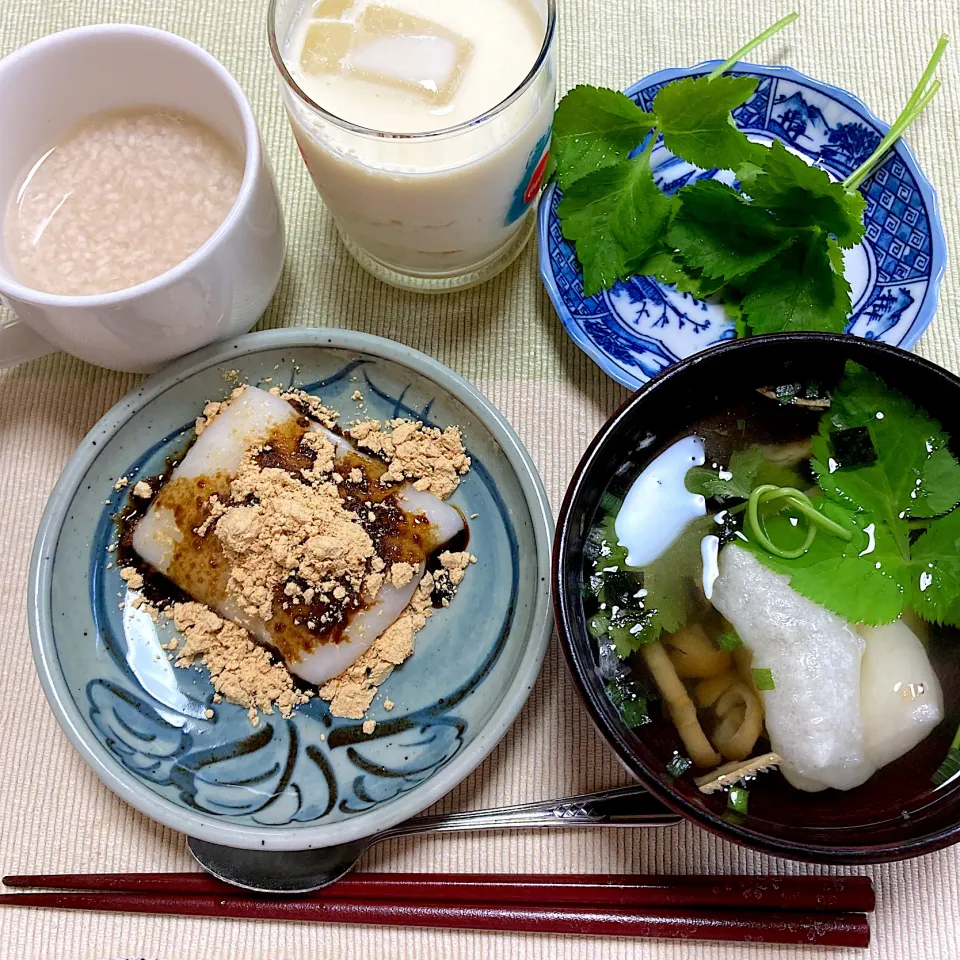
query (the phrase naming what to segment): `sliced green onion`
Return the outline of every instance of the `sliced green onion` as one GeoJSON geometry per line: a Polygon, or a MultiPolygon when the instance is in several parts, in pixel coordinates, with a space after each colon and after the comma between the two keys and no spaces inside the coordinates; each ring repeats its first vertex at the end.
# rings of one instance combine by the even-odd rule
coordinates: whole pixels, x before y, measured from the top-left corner
{"type": "Polygon", "coordinates": [[[751,537],[767,551],[783,559],[797,559],[807,551],[820,530],[848,542],[852,539],[852,532],[819,512],[805,493],[793,487],[778,487],[772,484],[761,484],[753,490],[747,503],[746,522],[751,537]],[[784,501],[778,509],[791,509],[801,515],[808,523],[806,539],[800,547],[789,549],[775,544],[766,533],[760,513],[760,508],[777,502],[784,501]]]}
{"type": "Polygon", "coordinates": [[[765,668],[755,668],[751,671],[754,684],[759,691],[772,691],[776,688],[771,669],[765,668]]]}
{"type": "Polygon", "coordinates": [[[734,786],[730,788],[727,797],[727,808],[741,814],[746,814],[748,811],[749,789],[741,786],[734,786]]]}
{"type": "Polygon", "coordinates": [[[593,616],[588,620],[587,627],[588,631],[592,638],[598,640],[602,638],[606,635],[610,625],[610,618],[604,614],[598,613],[593,616]]]}
{"type": "Polygon", "coordinates": [[[743,642],[739,635],[733,629],[722,634],[718,637],[716,642],[721,649],[728,652],[732,652],[742,646],[743,642]]]}

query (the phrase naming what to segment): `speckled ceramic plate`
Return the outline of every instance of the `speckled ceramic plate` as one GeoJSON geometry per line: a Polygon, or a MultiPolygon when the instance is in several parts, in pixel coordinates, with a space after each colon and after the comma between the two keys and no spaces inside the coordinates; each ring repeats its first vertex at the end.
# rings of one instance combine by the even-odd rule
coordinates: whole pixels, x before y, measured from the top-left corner
{"type": "Polygon", "coordinates": [[[148,381],[114,407],[92,430],[67,465],[48,503],[37,537],[29,579],[28,616],[35,658],[47,699],[71,741],[105,784],[138,809],[172,828],[215,843],[257,849],[302,849],[352,841],[412,816],[441,797],[475,768],[501,738],[529,694],[542,662],[551,629],[548,575],[552,520],[536,467],[505,419],[471,385],[437,362],[401,344],[350,331],[296,329],[253,334],[194,353],[148,381]],[[452,605],[431,618],[418,636],[415,655],[384,683],[369,715],[378,722],[372,735],[363,735],[360,722],[331,718],[327,704],[315,698],[288,720],[274,713],[252,726],[243,708],[214,700],[206,670],[174,668],[161,648],[172,628],[120,604],[124,586],[106,548],[116,535],[112,518],[130,495],[130,488],[114,491],[116,478],[154,476],[191,441],[193,419],[207,400],[227,394],[226,370],[236,370],[243,382],[301,386],[341,412],[343,419],[410,417],[438,426],[460,425],[474,466],[451,499],[471,520],[470,549],[477,557],[452,605]],[[359,388],[364,398],[362,412],[350,397],[359,388]],[[382,708],[385,698],[397,704],[390,713],[382,708]]]}
{"type": "MultiPolygon", "coordinates": [[[[541,277],[567,333],[609,376],[633,390],[670,365],[734,335],[733,325],[720,305],[699,301],[649,277],[634,277],[592,297],[584,297],[581,270],[572,247],[562,236],[556,210],[562,196],[555,183],[542,195],[538,215],[541,277]]],[[[849,333],[903,348],[912,348],[933,317],[947,257],[935,192],[902,139],[861,187],[867,201],[865,240],[845,255],[845,273],[852,286],[852,308],[847,327],[849,333]]],[[[732,113],[738,128],[760,140],[777,139],[840,179],[847,176],[870,155],[888,129],[857,96],[786,67],[768,67],[742,63],[730,73],[758,77],[759,84],[752,98],[732,113]]],[[[669,153],[661,142],[650,157],[657,183],[669,194],[695,179],[707,177],[733,181],[729,171],[702,171],[669,153]]],[[[625,91],[642,109],[649,109],[658,91],[671,81],[708,73],[721,62],[713,61],[690,68],[665,70],[650,75],[625,91]]]]}

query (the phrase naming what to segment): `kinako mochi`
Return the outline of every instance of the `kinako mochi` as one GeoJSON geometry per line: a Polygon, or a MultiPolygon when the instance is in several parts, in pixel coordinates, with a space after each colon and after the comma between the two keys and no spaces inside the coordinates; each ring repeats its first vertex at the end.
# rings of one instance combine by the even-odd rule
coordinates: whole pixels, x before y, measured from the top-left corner
{"type": "MultiPolygon", "coordinates": [[[[460,445],[455,467],[443,457],[434,457],[439,473],[415,480],[420,489],[404,479],[402,456],[394,464],[360,451],[354,443],[303,411],[332,424],[332,413],[304,394],[299,410],[277,394],[246,386],[225,403],[208,405],[195,442],[154,497],[131,537],[136,554],[187,594],[282,656],[290,671],[335,699],[356,715],[368,706],[376,685],[365,681],[359,694],[340,682],[358,660],[368,665],[382,637],[384,667],[373,672],[382,678],[412,651],[412,636],[429,614],[434,591],[446,587],[451,597],[470,556],[442,552],[436,572],[426,572],[427,560],[466,528],[462,514],[429,491],[432,482],[449,494],[470,464],[460,445]]],[[[394,425],[416,451],[459,442],[459,432],[443,434],[414,424],[407,432],[394,425]]],[[[360,435],[378,436],[382,447],[392,436],[376,422],[360,435]]],[[[199,616],[191,609],[179,612],[182,623],[195,627],[199,616]]]]}

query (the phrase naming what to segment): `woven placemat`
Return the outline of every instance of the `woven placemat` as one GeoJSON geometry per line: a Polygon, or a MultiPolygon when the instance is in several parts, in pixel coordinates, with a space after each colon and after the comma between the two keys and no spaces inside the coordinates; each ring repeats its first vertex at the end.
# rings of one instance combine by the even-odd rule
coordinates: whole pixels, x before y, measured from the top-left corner
{"type": "MultiPolygon", "coordinates": [[[[179,33],[203,45],[228,66],[250,96],[276,169],[288,224],[289,248],[285,276],[261,326],[343,326],[391,337],[426,351],[475,381],[513,423],[538,463],[555,509],[583,448],[625,394],[580,353],[565,336],[539,283],[533,246],[502,276],[475,291],[432,299],[393,291],[368,277],[347,256],[301,164],[284,117],[266,46],[264,0],[4,0],[0,22],[0,54],[54,30],[87,23],[118,21],[145,23],[179,33]]],[[[45,704],[31,660],[24,613],[27,558],[44,503],[66,459],[93,423],[137,381],[134,376],[105,372],[60,354],[0,374],[0,691],[5,733],[0,739],[0,868],[4,872],[191,870],[183,838],[136,813],[103,787],[68,744],[45,704]]],[[[138,957],[184,960],[386,957],[444,960],[455,957],[746,960],[801,956],[795,948],[593,940],[516,935],[3,910],[0,914],[0,958],[89,960],[138,957]]],[[[434,837],[383,844],[363,862],[366,869],[537,872],[812,872],[814,868],[753,854],[688,825],[664,831],[622,830],[434,837]]],[[[724,56],[788,10],[772,0],[560,0],[560,87],[591,81],[621,88],[653,70],[724,56]]],[[[941,29],[960,39],[960,5],[942,0],[813,0],[799,4],[803,19],[761,51],[764,62],[784,63],[859,94],[881,117],[893,118],[911,92],[941,29]]],[[[506,738],[479,770],[436,807],[441,811],[518,802],[618,785],[628,779],[585,717],[554,642],[531,700],[506,738]]],[[[960,953],[960,848],[917,860],[871,869],[880,893],[870,957],[879,960],[954,960],[960,953]]],[[[960,49],[953,49],[940,69],[945,90],[908,138],[940,195],[948,242],[960,234],[960,49]]],[[[960,299],[954,247],[937,318],[918,351],[953,370],[960,370],[960,299]]],[[[826,958],[831,951],[809,950],[802,956],[826,958]]]]}

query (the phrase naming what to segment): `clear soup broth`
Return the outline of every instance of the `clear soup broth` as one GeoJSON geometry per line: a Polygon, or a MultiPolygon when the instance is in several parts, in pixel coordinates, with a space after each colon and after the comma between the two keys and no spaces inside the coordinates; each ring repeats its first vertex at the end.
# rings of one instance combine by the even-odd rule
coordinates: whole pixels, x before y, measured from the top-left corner
{"type": "Polygon", "coordinates": [[[882,809],[885,786],[909,776],[935,787],[960,774],[959,756],[949,750],[958,722],[955,612],[949,612],[951,557],[936,550],[959,517],[960,472],[940,425],[865,369],[849,365],[839,384],[787,384],[743,393],[741,400],[622,463],[603,496],[584,550],[584,609],[606,693],[623,720],[662,761],[665,775],[683,779],[703,803],[731,818],[778,816],[784,793],[795,795],[812,811],[829,807],[842,791],[855,793],[859,802],[830,826],[844,826],[882,809]]]}

